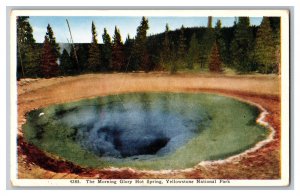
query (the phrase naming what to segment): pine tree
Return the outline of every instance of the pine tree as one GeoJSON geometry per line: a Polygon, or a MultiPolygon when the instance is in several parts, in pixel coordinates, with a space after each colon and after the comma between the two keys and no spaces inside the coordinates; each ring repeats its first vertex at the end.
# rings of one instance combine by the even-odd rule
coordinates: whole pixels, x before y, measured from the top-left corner
{"type": "Polygon", "coordinates": [[[89,53],[89,49],[90,45],[88,44],[74,44],[74,48],[76,49],[71,49],[70,51],[70,55],[71,61],[74,67],[76,67],[76,73],[87,72],[88,70],[87,62],[88,62],[89,53]],[[75,50],[76,52],[77,59],[76,60],[75,54],[75,50]],[[77,62],[78,59],[78,64],[77,62]]]}
{"type": "Polygon", "coordinates": [[[122,42],[120,33],[118,28],[116,26],[115,29],[113,40],[112,61],[112,65],[113,69],[117,71],[121,71],[121,70],[125,71],[125,55],[123,50],[124,48],[124,46],[122,42]]]}
{"type": "Polygon", "coordinates": [[[169,65],[171,62],[171,50],[170,46],[169,31],[169,27],[167,23],[166,26],[164,34],[164,39],[162,45],[162,50],[160,56],[160,61],[164,69],[167,69],[169,65]]]}
{"type": "Polygon", "coordinates": [[[215,42],[212,48],[212,49],[209,60],[209,70],[212,72],[220,72],[222,71],[221,64],[222,66],[221,59],[218,46],[217,42],[215,42]]]}
{"type": "MultiPolygon", "coordinates": [[[[83,54],[82,51],[80,51],[81,44],[73,44],[73,46],[70,45],[71,49],[70,50],[69,56],[72,64],[72,67],[76,68],[76,72],[74,69],[74,73],[79,73],[84,70],[86,62],[87,62],[87,57],[85,61],[82,61],[82,56],[84,56],[84,52],[83,54]],[[76,55],[75,53],[76,51],[76,55]]],[[[61,57],[61,62],[62,60],[62,55],[61,57]]],[[[85,53],[87,53],[86,51],[85,53]]]]}
{"type": "Polygon", "coordinates": [[[253,38],[252,33],[250,27],[250,22],[249,17],[239,17],[238,22],[235,29],[234,38],[231,45],[231,50],[233,61],[233,65],[236,70],[241,73],[252,71],[254,70],[253,64],[254,65],[252,57],[253,47],[253,38]]]}
{"type": "Polygon", "coordinates": [[[94,24],[94,22],[92,22],[92,26],[91,30],[92,34],[92,41],[90,45],[89,51],[88,64],[87,63],[88,70],[93,71],[99,71],[101,67],[100,58],[100,49],[98,45],[97,35],[96,28],[94,24]]]}
{"type": "Polygon", "coordinates": [[[208,16],[208,21],[207,28],[212,28],[212,16],[208,16]]]}
{"type": "Polygon", "coordinates": [[[221,32],[222,26],[221,20],[217,20],[217,22],[215,28],[215,36],[216,42],[220,52],[220,56],[223,63],[224,62],[226,58],[226,46],[224,40],[224,39],[221,32]]]}
{"type": "Polygon", "coordinates": [[[176,58],[172,58],[174,59],[171,64],[170,69],[170,73],[173,74],[177,72],[178,68],[183,67],[185,67],[186,55],[186,39],[184,33],[184,26],[182,25],[180,30],[179,39],[177,45],[176,58]]]}
{"type": "Polygon", "coordinates": [[[17,78],[24,77],[37,77],[38,73],[39,57],[39,51],[36,47],[36,42],[33,36],[33,30],[29,22],[29,17],[27,16],[18,16],[17,19],[17,78]]]}
{"type": "Polygon", "coordinates": [[[47,29],[46,35],[49,41],[51,49],[52,49],[54,54],[55,54],[55,58],[59,59],[60,55],[60,48],[58,44],[56,43],[56,39],[54,35],[53,31],[50,25],[51,24],[48,24],[47,29]]]}
{"type": "Polygon", "coordinates": [[[181,63],[179,64],[183,64],[185,63],[186,53],[186,39],[184,33],[184,29],[185,29],[183,25],[182,24],[180,31],[180,33],[178,43],[177,56],[177,60],[181,63]]]}
{"type": "Polygon", "coordinates": [[[281,64],[281,49],[280,32],[280,17],[269,17],[270,23],[272,30],[275,44],[276,52],[276,62],[277,67],[278,68],[274,67],[274,72],[280,74],[281,68],[280,70],[281,64]]]}
{"type": "Polygon", "coordinates": [[[129,33],[125,41],[124,46],[125,62],[126,65],[125,70],[127,71],[131,71],[135,70],[135,67],[133,67],[134,64],[132,62],[132,52],[134,44],[134,40],[130,38],[129,33]]]}
{"type": "Polygon", "coordinates": [[[200,45],[200,57],[199,55],[200,63],[200,67],[203,69],[206,65],[209,58],[210,53],[214,42],[215,40],[214,30],[212,27],[212,18],[210,15],[208,18],[208,22],[207,29],[206,29],[204,34],[201,40],[200,45]]]}
{"type": "Polygon", "coordinates": [[[62,74],[66,75],[70,75],[76,73],[77,70],[73,63],[72,64],[71,58],[66,49],[64,49],[62,54],[60,58],[61,59],[60,62],[60,69],[62,74]]]}
{"type": "Polygon", "coordinates": [[[187,56],[187,60],[188,66],[189,69],[193,69],[194,68],[194,64],[199,62],[199,55],[200,47],[198,41],[197,37],[196,39],[196,35],[194,32],[193,34],[190,41],[189,48],[187,56]]]}
{"type": "Polygon", "coordinates": [[[258,64],[258,70],[263,73],[269,73],[274,72],[277,68],[276,49],[276,45],[273,32],[272,31],[270,24],[269,18],[264,16],[261,24],[257,32],[257,34],[255,46],[255,60],[258,64]]]}
{"type": "Polygon", "coordinates": [[[142,20],[140,24],[137,29],[137,36],[136,34],[133,50],[132,55],[131,59],[132,57],[131,63],[134,65],[130,65],[136,70],[140,70],[149,71],[149,57],[147,49],[147,31],[149,28],[148,21],[149,20],[144,17],[142,17],[142,20]]]}
{"type": "Polygon", "coordinates": [[[112,47],[111,38],[109,34],[107,32],[106,28],[104,28],[104,32],[102,36],[103,42],[102,57],[102,61],[103,67],[107,70],[112,70],[113,68],[111,62],[112,64],[112,47]]]}
{"type": "Polygon", "coordinates": [[[40,71],[42,76],[48,78],[57,76],[59,73],[59,67],[58,67],[56,55],[53,50],[51,46],[50,40],[49,40],[48,36],[45,36],[42,52],[41,61],[41,69],[40,71]]]}

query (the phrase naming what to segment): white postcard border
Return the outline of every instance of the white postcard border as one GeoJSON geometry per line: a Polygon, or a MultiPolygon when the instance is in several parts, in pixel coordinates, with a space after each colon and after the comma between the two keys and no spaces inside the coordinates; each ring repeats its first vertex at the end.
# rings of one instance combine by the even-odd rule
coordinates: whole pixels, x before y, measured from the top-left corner
{"type": "Polygon", "coordinates": [[[11,118],[10,117],[11,137],[10,145],[11,159],[10,166],[11,182],[13,186],[100,186],[222,186],[288,186],[290,182],[290,134],[290,119],[289,115],[290,111],[289,106],[290,99],[289,94],[290,83],[289,72],[289,10],[88,10],[88,15],[86,10],[12,10],[10,17],[10,34],[11,38],[10,43],[10,90],[11,106],[10,110],[11,118]],[[130,183],[123,183],[118,179],[110,179],[110,181],[116,181],[117,185],[113,183],[100,183],[95,179],[17,179],[17,146],[16,142],[17,130],[17,96],[16,73],[16,17],[21,15],[26,16],[178,16],[182,17],[189,16],[220,16],[224,17],[241,16],[250,16],[254,17],[265,16],[281,16],[281,105],[281,180],[236,180],[228,179],[229,183],[225,183],[223,179],[206,179],[207,181],[216,181],[216,183],[197,183],[197,179],[184,179],[193,181],[195,183],[167,183],[167,181],[172,179],[161,179],[164,183],[162,185],[155,183],[147,183],[147,180],[154,181],[159,179],[138,179],[145,181],[142,183],[137,183],[136,179],[125,179],[130,183]],[[94,183],[88,183],[88,180],[96,182],[94,183]]]}

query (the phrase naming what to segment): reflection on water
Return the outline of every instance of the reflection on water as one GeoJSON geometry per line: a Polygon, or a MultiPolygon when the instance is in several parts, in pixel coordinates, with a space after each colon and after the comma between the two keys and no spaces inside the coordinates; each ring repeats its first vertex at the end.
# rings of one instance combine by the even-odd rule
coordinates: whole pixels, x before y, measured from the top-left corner
{"type": "Polygon", "coordinates": [[[77,130],[75,140],[80,143],[82,147],[102,157],[140,159],[147,159],[156,156],[162,156],[174,151],[179,147],[185,144],[190,139],[201,131],[201,129],[208,125],[209,121],[208,115],[194,99],[190,102],[189,96],[182,94],[133,93],[122,95],[98,98],[97,103],[83,105],[66,111],[59,107],[56,110],[56,115],[58,120],[77,130]]]}

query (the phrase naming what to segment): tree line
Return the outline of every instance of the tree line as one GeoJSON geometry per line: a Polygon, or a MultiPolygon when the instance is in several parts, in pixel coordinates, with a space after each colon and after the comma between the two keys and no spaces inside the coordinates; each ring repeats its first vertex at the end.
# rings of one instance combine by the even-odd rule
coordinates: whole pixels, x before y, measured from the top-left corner
{"type": "Polygon", "coordinates": [[[221,72],[227,67],[234,69],[239,73],[259,72],[262,73],[278,73],[280,69],[280,18],[276,17],[263,17],[260,26],[251,26],[249,17],[238,17],[232,27],[223,27],[219,19],[214,27],[212,25],[212,17],[209,17],[207,27],[202,27],[186,28],[183,26],[179,29],[171,31],[166,23],[165,32],[159,34],[147,36],[147,32],[149,29],[148,19],[143,17],[137,29],[136,37],[132,38],[128,36],[123,43],[119,28],[116,25],[112,39],[105,27],[102,36],[103,44],[98,44],[98,33],[93,21],[91,27],[92,41],[88,44],[69,44],[70,50],[63,49],[62,53],[60,53],[60,47],[56,40],[53,30],[49,24],[42,44],[36,43],[33,34],[33,30],[29,22],[29,16],[19,16],[17,19],[17,77],[53,77],[63,75],[75,75],[85,73],[104,72],[161,71],[168,71],[175,74],[178,70],[187,69],[198,71],[205,70],[213,72],[221,72]]]}

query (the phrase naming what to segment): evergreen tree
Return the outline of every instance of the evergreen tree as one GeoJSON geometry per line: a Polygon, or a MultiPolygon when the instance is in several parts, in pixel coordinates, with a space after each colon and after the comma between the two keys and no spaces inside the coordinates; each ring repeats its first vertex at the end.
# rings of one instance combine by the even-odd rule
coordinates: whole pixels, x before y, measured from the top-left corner
{"type": "MultiPolygon", "coordinates": [[[[74,75],[76,73],[78,74],[83,70],[84,66],[81,66],[85,64],[86,63],[82,64],[80,62],[81,57],[85,54],[80,53],[78,50],[79,47],[76,47],[76,44],[72,43],[70,46],[70,56],[68,52],[68,54],[70,58],[71,63],[74,70],[73,71],[74,75]],[[78,56],[79,55],[81,56],[78,56]]],[[[86,62],[85,60],[84,62],[86,62]]]]}
{"type": "Polygon", "coordinates": [[[182,24],[180,31],[180,33],[178,43],[177,55],[177,59],[182,66],[184,67],[185,60],[186,56],[186,39],[184,34],[184,30],[185,30],[184,26],[182,24]]]}
{"type": "Polygon", "coordinates": [[[149,61],[148,70],[150,71],[154,70],[159,71],[157,70],[162,70],[161,57],[161,47],[157,47],[158,44],[153,40],[151,38],[153,37],[148,37],[147,49],[149,54],[149,61]]]}
{"type": "Polygon", "coordinates": [[[268,17],[270,22],[270,25],[273,31],[275,32],[276,31],[280,31],[280,17],[268,17]]]}
{"type": "Polygon", "coordinates": [[[35,42],[35,40],[33,36],[33,31],[31,26],[28,20],[30,18],[27,16],[18,16],[17,19],[17,78],[24,77],[37,77],[38,73],[39,57],[39,51],[36,47],[35,42]]]}
{"type": "Polygon", "coordinates": [[[103,68],[104,66],[106,70],[112,70],[113,68],[111,64],[112,58],[112,47],[111,38],[109,34],[107,32],[106,28],[104,28],[104,32],[102,36],[103,41],[102,58],[103,68]]]}
{"type": "Polygon", "coordinates": [[[64,49],[60,58],[61,59],[60,62],[60,69],[62,74],[66,75],[70,75],[76,73],[76,67],[72,62],[71,58],[66,49],[64,49]]]}
{"type": "Polygon", "coordinates": [[[212,27],[212,16],[208,17],[208,25],[202,38],[200,44],[200,50],[201,48],[200,54],[200,58],[199,56],[200,62],[200,67],[203,69],[206,65],[209,58],[210,53],[214,42],[215,41],[214,30],[212,27]]]}
{"type": "Polygon", "coordinates": [[[255,48],[255,61],[257,62],[258,66],[258,70],[262,73],[269,73],[274,72],[277,68],[276,49],[276,45],[273,32],[271,26],[270,27],[270,22],[268,17],[263,17],[262,23],[261,24],[258,30],[256,39],[255,48]]]}
{"type": "Polygon", "coordinates": [[[209,70],[212,72],[220,72],[222,71],[221,64],[222,64],[217,42],[215,42],[212,48],[212,49],[209,60],[209,70]]]}
{"type": "Polygon", "coordinates": [[[100,49],[98,45],[97,35],[96,28],[94,24],[94,22],[92,22],[92,26],[91,30],[92,34],[92,41],[90,45],[89,52],[88,63],[87,68],[88,66],[88,70],[93,71],[99,71],[101,67],[100,58],[100,49]]]}
{"type": "Polygon", "coordinates": [[[41,61],[41,69],[40,71],[42,76],[48,78],[57,76],[59,72],[59,67],[58,67],[56,55],[53,50],[48,36],[45,36],[42,52],[41,61]]]}
{"type": "Polygon", "coordinates": [[[208,16],[208,21],[207,28],[212,28],[212,16],[208,16]]]}
{"type": "Polygon", "coordinates": [[[179,66],[180,68],[180,61],[177,60],[177,47],[175,47],[175,44],[172,40],[170,44],[171,46],[170,45],[171,51],[171,55],[170,60],[171,58],[170,69],[170,73],[173,74],[177,72],[178,68],[179,66]]]}
{"type": "Polygon", "coordinates": [[[189,48],[187,56],[187,60],[188,66],[189,69],[193,69],[194,68],[194,64],[199,62],[199,55],[200,47],[198,41],[197,37],[196,39],[196,35],[194,32],[190,41],[189,48]]]}
{"type": "Polygon", "coordinates": [[[169,27],[167,23],[166,26],[164,34],[164,38],[162,46],[162,50],[160,56],[160,60],[162,65],[164,69],[167,69],[168,67],[171,62],[171,50],[170,46],[169,31],[169,27]]]}
{"type": "Polygon", "coordinates": [[[123,50],[124,48],[124,46],[122,42],[120,33],[118,28],[116,26],[115,29],[113,40],[112,60],[112,65],[113,69],[117,71],[121,71],[121,70],[125,71],[125,55],[123,50]]]}
{"type": "Polygon", "coordinates": [[[174,51],[175,47],[172,47],[173,46],[173,42],[171,42],[171,44],[172,52],[171,58],[172,60],[170,64],[170,73],[172,74],[176,73],[179,68],[185,67],[186,55],[186,39],[184,34],[184,30],[185,30],[184,26],[182,25],[180,29],[180,32],[179,37],[177,43],[176,52],[175,49],[174,51]]]}
{"type": "MultiPolygon", "coordinates": [[[[73,68],[77,70],[75,71],[74,69],[74,74],[76,73],[80,74],[79,73],[84,70],[86,62],[87,62],[87,57],[85,61],[82,61],[82,56],[87,55],[85,54],[89,52],[88,51],[84,53],[83,54],[81,50],[80,52],[80,46],[81,48],[82,44],[74,44],[73,46],[69,46],[71,47],[69,55],[71,62],[73,68]],[[76,55],[75,53],[76,51],[76,55]]],[[[61,65],[62,63],[62,54],[60,58],[61,60],[61,65]]]]}
{"type": "Polygon", "coordinates": [[[125,41],[124,46],[125,62],[126,67],[125,68],[126,71],[131,71],[135,70],[134,64],[132,62],[132,53],[134,42],[134,40],[130,38],[130,36],[128,35],[125,41]]]}
{"type": "Polygon", "coordinates": [[[149,28],[148,21],[149,20],[144,17],[142,17],[142,20],[140,24],[137,29],[137,36],[136,34],[133,50],[132,55],[131,59],[132,57],[131,63],[133,64],[132,67],[136,70],[140,70],[149,71],[149,55],[147,49],[147,31],[149,28]]]}
{"type": "Polygon", "coordinates": [[[180,29],[180,31],[177,43],[177,47],[175,47],[174,46],[174,42],[171,41],[170,44],[171,51],[171,55],[170,60],[171,58],[170,69],[170,73],[172,74],[176,73],[179,68],[185,67],[186,57],[186,40],[184,32],[185,30],[184,26],[182,25],[180,29]],[[176,48],[176,50],[174,49],[176,48]]]}
{"type": "Polygon", "coordinates": [[[224,39],[221,31],[222,29],[222,25],[221,20],[217,20],[217,22],[215,28],[215,35],[217,47],[219,48],[221,60],[224,62],[226,58],[226,47],[224,39]]]}
{"type": "Polygon", "coordinates": [[[88,67],[87,65],[89,54],[89,50],[90,44],[85,44],[85,43],[83,44],[74,44],[74,48],[76,49],[71,49],[70,51],[70,55],[71,61],[74,67],[76,67],[77,73],[85,72],[88,71],[88,67]],[[77,61],[75,55],[75,54],[75,50],[77,55],[77,61]],[[77,62],[78,59],[78,64],[77,62]]]}
{"type": "Polygon", "coordinates": [[[278,68],[274,67],[274,72],[278,72],[276,73],[280,74],[281,58],[281,49],[280,32],[280,17],[269,17],[270,23],[272,30],[274,38],[275,45],[276,51],[276,62],[277,67],[278,68]]]}
{"type": "Polygon", "coordinates": [[[250,22],[249,17],[239,17],[238,22],[235,29],[234,38],[232,42],[231,49],[233,61],[233,65],[234,67],[237,71],[242,73],[252,71],[255,69],[253,66],[254,65],[252,57],[253,47],[253,38],[252,33],[250,27],[250,22]]]}
{"type": "Polygon", "coordinates": [[[55,54],[55,58],[58,59],[60,56],[60,48],[58,44],[56,43],[56,39],[54,35],[53,31],[50,25],[51,24],[48,24],[47,29],[46,35],[49,41],[51,49],[52,49],[54,54],[55,54]]]}

